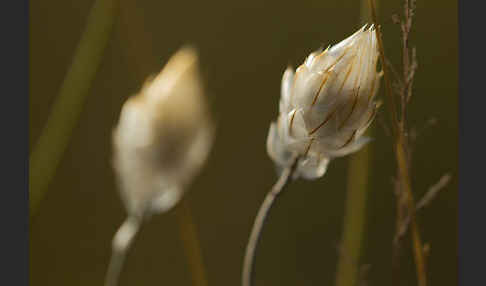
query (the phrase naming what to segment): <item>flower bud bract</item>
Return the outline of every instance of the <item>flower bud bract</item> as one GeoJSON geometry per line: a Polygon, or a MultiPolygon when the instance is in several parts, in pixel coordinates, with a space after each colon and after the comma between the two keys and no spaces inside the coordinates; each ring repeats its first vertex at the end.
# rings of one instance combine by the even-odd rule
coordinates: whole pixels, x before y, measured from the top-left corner
{"type": "Polygon", "coordinates": [[[354,34],[337,44],[323,51],[320,50],[310,54],[305,61],[295,72],[290,67],[285,71],[282,79],[281,94],[278,120],[271,124],[267,140],[267,150],[270,156],[280,168],[288,166],[292,157],[297,155],[301,157],[295,175],[310,179],[321,177],[326,171],[328,162],[333,158],[347,155],[360,149],[369,139],[362,136],[375,117],[378,106],[374,99],[379,87],[380,80],[382,73],[376,70],[378,55],[378,49],[375,29],[371,25],[367,30],[365,25],[354,34]]]}
{"type": "Polygon", "coordinates": [[[124,104],[121,111],[119,121],[113,133],[113,144],[114,148],[113,163],[120,187],[121,195],[129,214],[142,215],[147,212],[163,212],[173,207],[180,199],[187,186],[202,167],[211,147],[213,135],[213,125],[207,109],[203,88],[198,69],[198,58],[194,49],[185,47],[172,56],[160,73],[146,82],[139,93],[129,98],[124,104]]]}

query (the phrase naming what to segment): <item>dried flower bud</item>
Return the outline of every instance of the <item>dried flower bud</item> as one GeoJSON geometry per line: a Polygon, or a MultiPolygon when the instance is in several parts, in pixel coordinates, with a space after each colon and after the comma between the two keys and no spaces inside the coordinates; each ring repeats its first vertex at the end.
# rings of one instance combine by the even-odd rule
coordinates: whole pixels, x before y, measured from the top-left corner
{"type": "Polygon", "coordinates": [[[310,54],[302,65],[295,72],[290,67],[285,71],[282,81],[278,121],[271,124],[267,141],[267,149],[270,156],[280,168],[287,166],[291,158],[296,155],[303,157],[300,161],[295,174],[311,180],[320,177],[325,173],[329,160],[333,158],[347,155],[360,149],[370,139],[361,137],[373,120],[378,106],[373,100],[377,92],[382,74],[376,71],[378,54],[376,34],[373,25],[366,30],[366,24],[354,34],[334,46],[322,51],[317,51],[310,54]]]}
{"type": "Polygon", "coordinates": [[[207,157],[213,139],[213,129],[206,105],[198,68],[198,60],[196,52],[192,49],[186,47],[178,51],[168,62],[161,72],[153,80],[148,80],[137,95],[130,97],[122,107],[119,122],[113,133],[114,155],[114,167],[119,183],[123,200],[129,213],[139,216],[146,212],[163,212],[173,207],[180,199],[186,187],[197,173],[207,157]]]}

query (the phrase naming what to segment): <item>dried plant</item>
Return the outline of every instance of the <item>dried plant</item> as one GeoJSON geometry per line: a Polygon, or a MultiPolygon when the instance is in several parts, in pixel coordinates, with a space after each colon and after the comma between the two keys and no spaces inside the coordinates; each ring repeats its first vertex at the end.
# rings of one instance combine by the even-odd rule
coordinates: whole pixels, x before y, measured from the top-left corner
{"type": "MultiPolygon", "coordinates": [[[[394,148],[398,169],[394,182],[396,199],[396,220],[395,235],[393,241],[393,247],[392,264],[394,285],[399,285],[399,259],[403,238],[410,226],[417,276],[418,286],[427,286],[426,253],[429,245],[425,246],[422,242],[420,231],[416,217],[416,210],[426,205],[448,181],[450,177],[446,175],[433,187],[429,190],[421,201],[416,206],[412,189],[412,182],[410,177],[413,146],[413,142],[417,135],[415,129],[409,127],[407,122],[408,106],[413,94],[413,88],[414,78],[418,67],[416,47],[410,47],[410,34],[412,27],[416,4],[415,0],[404,0],[403,15],[392,15],[393,23],[400,25],[402,54],[401,67],[401,73],[395,69],[389,60],[385,57],[380,26],[377,26],[377,31],[381,61],[383,68],[386,91],[388,98],[388,108],[391,115],[391,131],[394,141],[394,148]],[[388,72],[393,74],[393,83],[388,72]]],[[[373,21],[377,24],[374,0],[369,0],[373,21]]]]}
{"type": "Polygon", "coordinates": [[[116,285],[125,255],[142,222],[153,214],[166,212],[174,207],[181,199],[187,187],[200,170],[206,159],[212,144],[213,132],[213,124],[208,112],[198,68],[198,58],[194,49],[186,47],[176,53],[157,76],[146,83],[138,94],[129,98],[123,106],[118,124],[113,133],[114,155],[113,163],[120,188],[120,193],[128,213],[127,218],[113,238],[112,257],[106,278],[106,286],[116,285]]]}
{"type": "Polygon", "coordinates": [[[290,67],[285,71],[282,81],[278,120],[271,124],[267,140],[267,150],[280,172],[281,176],[266,197],[259,210],[251,232],[245,255],[242,278],[242,286],[251,286],[251,277],[256,246],[265,218],[275,199],[283,190],[290,178],[316,179],[324,175],[331,159],[351,154],[359,149],[370,140],[362,136],[373,120],[379,105],[373,100],[377,93],[382,73],[376,70],[378,54],[375,30],[373,26],[366,25],[351,36],[324,51],[320,50],[310,54],[305,61],[294,73],[290,67]]]}

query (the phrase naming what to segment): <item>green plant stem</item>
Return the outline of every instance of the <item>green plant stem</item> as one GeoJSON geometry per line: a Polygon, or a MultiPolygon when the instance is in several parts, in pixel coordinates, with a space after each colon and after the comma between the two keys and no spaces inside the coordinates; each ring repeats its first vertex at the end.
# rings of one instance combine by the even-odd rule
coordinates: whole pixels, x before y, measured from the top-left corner
{"type": "MultiPolygon", "coordinates": [[[[348,178],[346,200],[345,211],[343,225],[343,230],[336,275],[336,286],[352,286],[356,285],[359,271],[359,261],[361,253],[361,248],[366,220],[366,205],[368,190],[369,164],[372,150],[370,145],[368,145],[350,158],[348,170],[348,178]]],[[[361,2],[360,12],[362,25],[370,20],[368,2],[365,0],[361,2]]],[[[368,134],[372,134],[372,128],[370,128],[368,134]]]]}
{"type": "Polygon", "coordinates": [[[30,218],[35,214],[60,161],[69,141],[70,136],[82,110],[83,104],[102,58],[103,53],[109,39],[116,13],[117,0],[97,0],[91,10],[87,20],[86,28],[77,47],[70,67],[60,88],[59,94],[53,105],[45,126],[30,156],[29,175],[29,204],[30,218]]]}
{"type": "Polygon", "coordinates": [[[183,247],[188,260],[192,275],[193,285],[198,286],[206,286],[208,285],[204,267],[200,244],[197,238],[197,233],[195,225],[194,225],[189,203],[186,198],[183,198],[179,205],[177,209],[177,214],[179,219],[180,233],[184,247],[183,247]]]}
{"type": "Polygon", "coordinates": [[[350,158],[350,163],[348,171],[348,180],[342,238],[340,246],[339,258],[336,275],[336,286],[352,286],[356,285],[359,269],[359,260],[361,252],[361,247],[363,238],[364,228],[366,221],[366,205],[368,189],[369,163],[371,151],[371,146],[367,145],[361,150],[350,158]]]}

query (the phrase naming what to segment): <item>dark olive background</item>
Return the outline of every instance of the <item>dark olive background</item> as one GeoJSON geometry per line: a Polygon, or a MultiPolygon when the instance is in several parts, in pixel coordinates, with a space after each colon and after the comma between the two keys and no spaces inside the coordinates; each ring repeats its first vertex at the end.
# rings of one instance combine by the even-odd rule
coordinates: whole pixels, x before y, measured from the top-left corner
{"type": "MultiPolygon", "coordinates": [[[[195,181],[187,196],[197,229],[210,285],[239,285],[244,250],[253,220],[266,192],[276,179],[274,167],[266,153],[265,144],[269,123],[276,117],[281,76],[287,64],[297,67],[312,50],[341,41],[360,27],[360,2],[351,0],[331,1],[318,0],[286,1],[136,1],[122,0],[112,35],[77,126],[36,218],[30,222],[30,285],[102,285],[110,253],[110,239],[125,215],[115,184],[111,165],[111,131],[117,120],[121,105],[128,96],[136,92],[147,76],[160,70],[172,53],[185,43],[191,43],[200,50],[201,65],[213,111],[218,122],[218,134],[206,167],[195,181]]],[[[439,123],[421,135],[416,145],[412,176],[415,191],[418,197],[445,172],[452,172],[452,182],[419,217],[424,241],[431,244],[428,270],[430,285],[457,285],[457,94],[458,88],[457,1],[419,0],[411,43],[417,47],[419,67],[410,112],[410,123],[420,127],[433,116],[439,123]]],[[[261,241],[256,261],[256,285],[329,285],[333,284],[344,209],[348,157],[333,160],[324,179],[294,182],[272,211],[261,241]]],[[[70,63],[93,1],[32,0],[30,7],[30,149],[35,144],[70,63]]],[[[394,201],[391,180],[395,167],[390,138],[386,136],[379,124],[375,124],[374,140],[370,145],[373,152],[362,263],[371,265],[368,277],[370,285],[390,285],[391,242],[394,228],[394,201]]],[[[190,272],[180,238],[177,209],[153,218],[142,230],[129,254],[121,280],[121,285],[191,285],[190,272]]],[[[392,13],[401,11],[402,1],[380,1],[380,14],[388,56],[398,65],[400,58],[399,28],[389,19],[392,13]]],[[[403,285],[417,285],[408,239],[402,261],[403,285]]]]}

